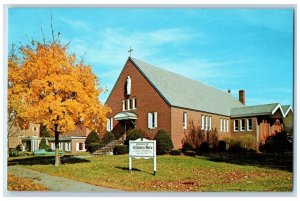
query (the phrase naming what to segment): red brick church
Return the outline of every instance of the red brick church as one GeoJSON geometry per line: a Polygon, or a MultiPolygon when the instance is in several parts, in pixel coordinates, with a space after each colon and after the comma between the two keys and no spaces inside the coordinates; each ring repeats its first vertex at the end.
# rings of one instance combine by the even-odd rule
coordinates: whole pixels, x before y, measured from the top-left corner
{"type": "Polygon", "coordinates": [[[285,124],[292,125],[292,106],[282,106],[278,103],[252,106],[245,106],[246,99],[244,90],[239,90],[239,99],[234,98],[229,91],[223,91],[175,73],[161,69],[145,62],[129,57],[116,82],[106,102],[107,105],[112,108],[112,113],[108,116],[107,127],[106,131],[112,131],[118,139],[125,136],[128,131],[133,128],[137,128],[143,130],[148,138],[153,138],[159,129],[163,129],[168,132],[173,142],[175,148],[181,148],[184,138],[190,131],[191,126],[200,128],[206,132],[216,129],[219,140],[229,136],[248,134],[256,136],[258,143],[266,139],[267,136],[272,135],[283,130],[285,124]]]}

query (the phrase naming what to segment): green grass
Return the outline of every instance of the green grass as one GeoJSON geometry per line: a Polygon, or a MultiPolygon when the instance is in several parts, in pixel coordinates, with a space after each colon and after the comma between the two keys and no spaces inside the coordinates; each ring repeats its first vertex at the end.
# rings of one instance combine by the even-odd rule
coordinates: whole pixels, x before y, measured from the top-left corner
{"type": "Polygon", "coordinates": [[[212,192],[245,191],[265,192],[266,191],[292,191],[292,172],[268,166],[264,167],[262,164],[258,165],[251,165],[243,163],[239,164],[233,161],[225,160],[216,161],[209,157],[203,157],[173,156],[166,155],[157,157],[157,175],[153,177],[153,160],[138,159],[133,159],[133,166],[134,170],[130,174],[128,171],[128,155],[120,155],[116,156],[109,156],[85,158],[83,162],[78,159],[67,164],[67,158],[62,166],[56,167],[49,163],[40,164],[36,163],[23,164],[24,167],[36,170],[48,174],[72,179],[96,185],[131,191],[208,191],[212,192]]]}

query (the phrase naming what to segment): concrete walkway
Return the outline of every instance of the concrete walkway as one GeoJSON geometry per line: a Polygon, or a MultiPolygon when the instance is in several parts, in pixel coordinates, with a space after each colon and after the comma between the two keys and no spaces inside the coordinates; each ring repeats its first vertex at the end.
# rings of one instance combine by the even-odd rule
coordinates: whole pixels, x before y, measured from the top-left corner
{"type": "Polygon", "coordinates": [[[18,166],[8,166],[8,173],[9,173],[18,177],[32,178],[35,183],[48,187],[49,191],[54,191],[75,192],[87,192],[91,191],[96,192],[116,192],[121,190],[119,190],[97,186],[81,182],[75,181],[70,179],[54,176],[49,175],[32,170],[28,169],[18,166]]]}

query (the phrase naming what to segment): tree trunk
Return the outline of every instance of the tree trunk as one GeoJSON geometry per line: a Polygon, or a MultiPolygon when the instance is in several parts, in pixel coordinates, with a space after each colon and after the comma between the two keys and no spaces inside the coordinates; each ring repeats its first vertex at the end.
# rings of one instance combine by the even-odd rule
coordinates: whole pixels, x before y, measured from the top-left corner
{"type": "Polygon", "coordinates": [[[60,133],[61,132],[57,131],[57,127],[59,126],[55,126],[55,166],[59,166],[61,163],[60,157],[59,154],[59,137],[60,133]]]}

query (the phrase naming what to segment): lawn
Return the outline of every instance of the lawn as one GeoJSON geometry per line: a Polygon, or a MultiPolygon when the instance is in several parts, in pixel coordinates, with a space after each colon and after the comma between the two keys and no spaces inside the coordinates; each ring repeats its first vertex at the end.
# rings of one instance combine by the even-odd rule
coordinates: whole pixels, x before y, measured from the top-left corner
{"type": "MultiPolygon", "coordinates": [[[[62,160],[64,164],[59,167],[55,167],[49,161],[49,157],[32,157],[20,159],[9,159],[9,164],[18,165],[52,175],[68,178],[96,185],[114,188],[129,191],[176,191],[180,192],[187,191],[219,192],[238,191],[253,191],[257,192],[276,191],[292,191],[292,180],[291,161],[282,161],[282,163],[278,164],[279,159],[270,160],[266,160],[266,157],[252,157],[253,165],[248,157],[238,156],[230,157],[202,157],[174,156],[166,155],[157,157],[157,175],[153,176],[153,160],[133,159],[133,169],[132,173],[128,173],[128,155],[118,155],[116,156],[108,156],[84,158],[80,159],[67,156],[62,160]]],[[[280,158],[286,158],[285,156],[280,158]]]]}

